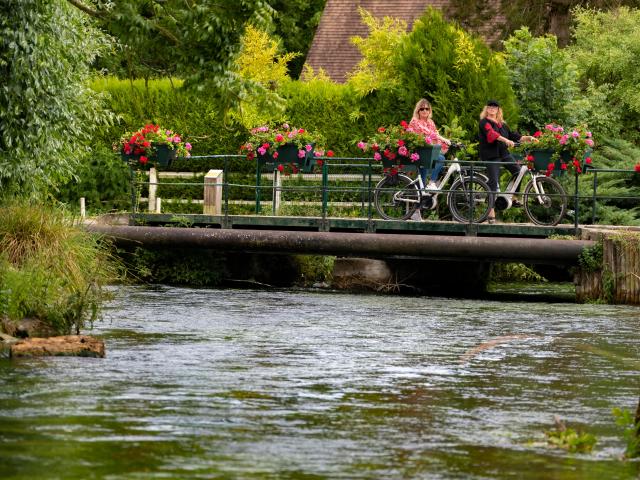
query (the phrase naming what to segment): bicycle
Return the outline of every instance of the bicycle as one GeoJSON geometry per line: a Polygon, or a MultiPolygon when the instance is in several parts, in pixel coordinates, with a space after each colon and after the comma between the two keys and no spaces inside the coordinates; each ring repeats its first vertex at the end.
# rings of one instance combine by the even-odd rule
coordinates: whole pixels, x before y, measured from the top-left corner
{"type": "Polygon", "coordinates": [[[523,204],[526,215],[534,224],[548,226],[555,226],[563,219],[567,210],[567,196],[566,192],[560,183],[554,179],[534,170],[530,170],[527,165],[522,165],[518,174],[511,178],[504,192],[496,192],[495,205],[496,210],[507,210],[513,206],[513,198],[527,173],[529,174],[530,178],[525,187],[523,197],[523,204]]]}
{"type": "MultiPolygon", "coordinates": [[[[379,215],[384,219],[408,220],[418,208],[429,210],[436,210],[438,203],[438,195],[447,191],[446,203],[454,219],[463,223],[473,222],[480,223],[486,220],[492,203],[492,197],[485,176],[479,172],[468,175],[466,170],[461,167],[458,159],[455,155],[444,176],[436,183],[437,189],[431,190],[426,190],[420,174],[413,180],[403,172],[391,173],[386,173],[384,178],[377,184],[374,190],[374,205],[379,215]],[[448,191],[443,188],[454,175],[456,178],[448,191]]],[[[465,145],[459,144],[452,144],[452,149],[463,149],[465,145]]]]}

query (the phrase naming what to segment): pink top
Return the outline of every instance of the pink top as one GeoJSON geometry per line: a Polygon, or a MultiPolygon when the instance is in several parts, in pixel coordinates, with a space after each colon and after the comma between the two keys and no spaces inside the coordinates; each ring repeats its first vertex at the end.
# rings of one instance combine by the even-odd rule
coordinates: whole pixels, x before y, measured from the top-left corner
{"type": "Polygon", "coordinates": [[[433,120],[429,119],[425,121],[419,119],[413,118],[410,123],[408,129],[414,132],[423,134],[431,139],[433,143],[441,145],[441,151],[443,154],[447,152],[449,147],[447,144],[441,141],[435,124],[433,120]]]}

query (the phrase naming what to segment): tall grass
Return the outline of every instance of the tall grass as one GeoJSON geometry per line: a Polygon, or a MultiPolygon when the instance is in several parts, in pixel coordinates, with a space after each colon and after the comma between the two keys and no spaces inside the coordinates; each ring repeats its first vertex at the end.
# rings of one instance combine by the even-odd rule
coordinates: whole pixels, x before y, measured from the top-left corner
{"type": "Polygon", "coordinates": [[[62,211],[51,206],[32,203],[25,200],[12,200],[0,206],[0,318],[13,322],[29,317],[37,318],[61,334],[78,333],[87,323],[96,319],[102,302],[106,296],[104,285],[119,278],[120,269],[116,260],[111,256],[109,246],[98,238],[73,225],[73,220],[62,211]]]}

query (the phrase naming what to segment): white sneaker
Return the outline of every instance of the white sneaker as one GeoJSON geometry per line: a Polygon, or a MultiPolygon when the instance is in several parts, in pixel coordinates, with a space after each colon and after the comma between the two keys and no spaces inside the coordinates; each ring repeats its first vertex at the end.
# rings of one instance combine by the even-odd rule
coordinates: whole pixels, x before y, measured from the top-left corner
{"type": "Polygon", "coordinates": [[[436,183],[430,180],[425,188],[425,189],[429,191],[435,191],[439,190],[439,189],[436,183]]]}
{"type": "Polygon", "coordinates": [[[423,220],[419,209],[417,209],[412,215],[409,219],[409,220],[414,221],[421,221],[423,220]]]}

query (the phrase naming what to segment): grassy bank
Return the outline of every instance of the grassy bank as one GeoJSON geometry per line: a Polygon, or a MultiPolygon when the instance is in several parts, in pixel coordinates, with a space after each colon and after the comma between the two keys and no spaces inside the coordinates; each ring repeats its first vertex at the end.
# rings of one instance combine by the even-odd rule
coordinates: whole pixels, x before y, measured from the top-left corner
{"type": "Polygon", "coordinates": [[[110,254],[108,245],[74,225],[72,219],[60,210],[48,205],[13,200],[0,205],[0,321],[0,328],[10,333],[17,323],[26,318],[36,319],[55,333],[64,334],[78,332],[90,322],[96,319],[106,294],[103,286],[119,277],[119,268],[110,254]]]}

